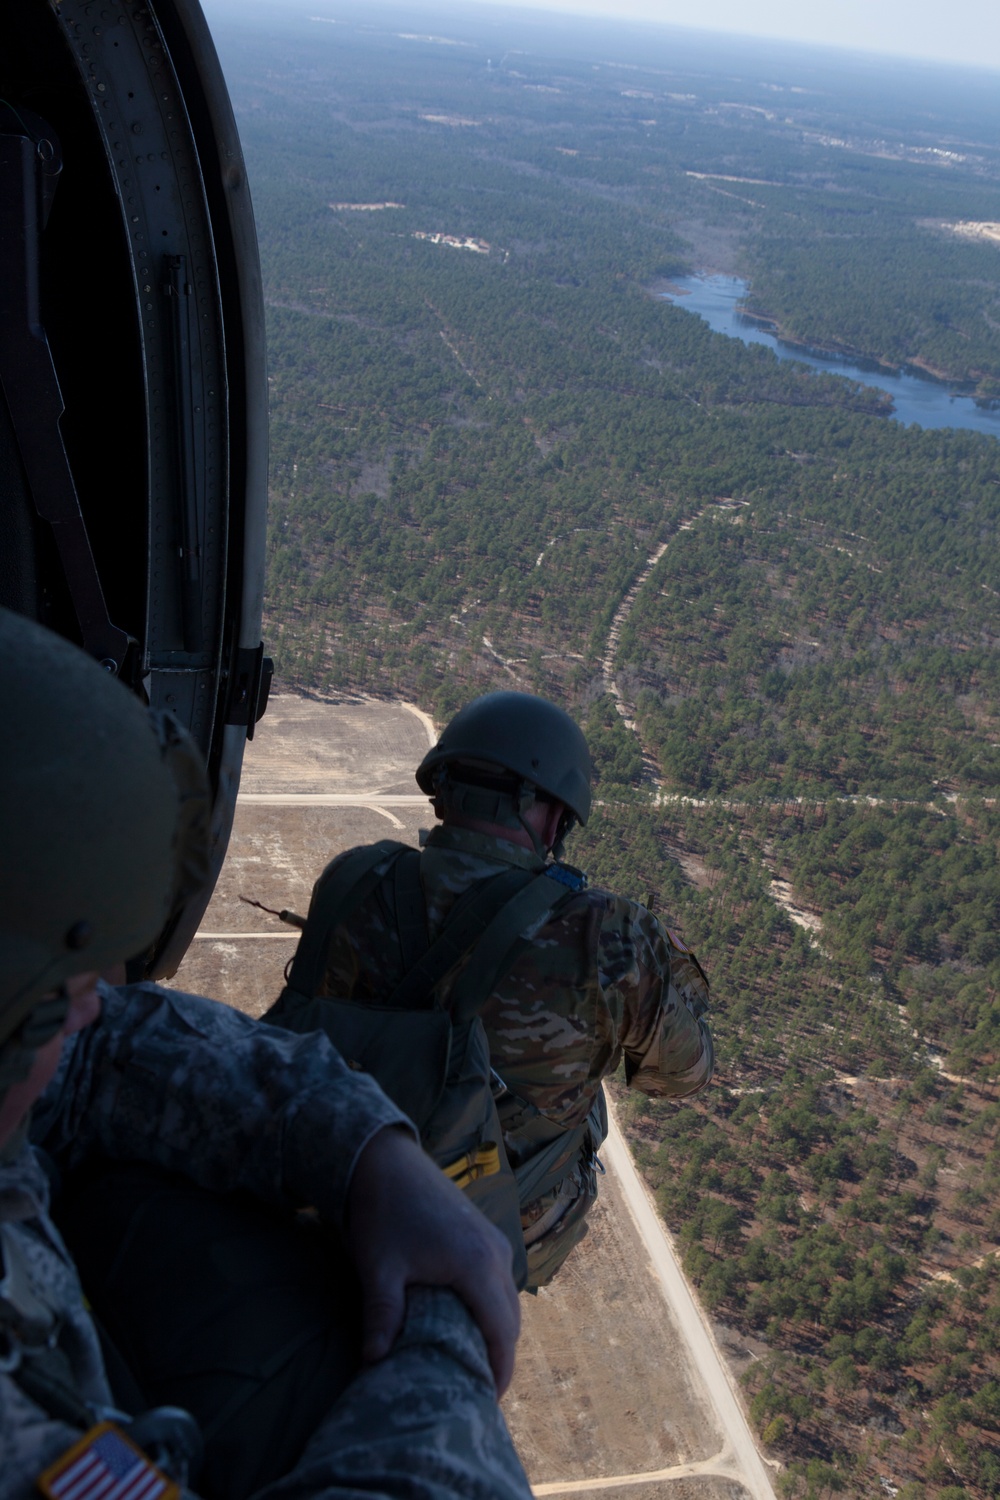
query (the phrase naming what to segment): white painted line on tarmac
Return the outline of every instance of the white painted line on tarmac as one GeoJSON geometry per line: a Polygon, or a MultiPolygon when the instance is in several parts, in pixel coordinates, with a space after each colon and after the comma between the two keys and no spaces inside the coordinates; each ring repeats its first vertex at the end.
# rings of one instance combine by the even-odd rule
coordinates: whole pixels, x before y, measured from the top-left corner
{"type": "Polygon", "coordinates": [[[301,793],[281,794],[239,793],[238,804],[247,804],[285,806],[307,805],[350,806],[363,806],[377,809],[379,805],[392,806],[421,806],[430,810],[429,798],[421,794],[333,793],[301,793]]]}
{"type": "Polygon", "coordinates": [[[686,1463],[657,1470],[613,1476],[607,1476],[564,1482],[548,1482],[532,1486],[532,1492],[535,1497],[592,1492],[614,1488],[649,1484],[702,1475],[710,1475],[738,1481],[738,1474],[729,1449],[710,1459],[686,1463]]]}
{"type": "Polygon", "coordinates": [[[193,940],[214,941],[253,940],[280,940],[297,941],[301,934],[297,932],[278,933],[231,932],[227,933],[198,931],[193,940]]]}

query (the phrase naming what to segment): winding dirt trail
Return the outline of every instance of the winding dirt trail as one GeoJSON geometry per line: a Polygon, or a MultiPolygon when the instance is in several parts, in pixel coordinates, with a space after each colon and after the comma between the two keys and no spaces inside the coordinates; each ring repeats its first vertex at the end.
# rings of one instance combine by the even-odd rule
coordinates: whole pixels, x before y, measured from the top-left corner
{"type": "MultiPolygon", "coordinates": [[[[627,621],[637,598],[653,570],[667,550],[669,542],[662,542],[647,560],[645,565],[623,598],[614,616],[609,631],[601,669],[605,690],[614,698],[617,710],[628,728],[639,738],[637,727],[632,715],[634,707],[627,702],[619,687],[615,673],[615,661],[622,629],[627,621]]],[[[648,758],[640,740],[644,761],[648,758]]]]}
{"type": "MultiPolygon", "coordinates": [[[[627,727],[635,736],[642,754],[645,778],[651,784],[658,788],[662,786],[657,763],[640,736],[634,716],[635,706],[628,701],[620,686],[615,670],[615,661],[622,631],[630,616],[639,595],[670,545],[670,540],[661,543],[649,557],[623,598],[612,620],[601,665],[601,672],[605,690],[614,700],[617,711],[627,727]]],[[[724,498],[705,505],[693,516],[679,523],[675,535],[682,531],[689,530],[709,511],[736,512],[748,502],[724,498]]]]}
{"type": "MultiPolygon", "coordinates": [[[[662,806],[672,802],[698,806],[716,805],[739,812],[760,806],[783,807],[790,811],[809,807],[809,800],[801,797],[785,797],[766,803],[749,803],[726,797],[698,798],[664,791],[655,757],[640,735],[635,716],[635,705],[628,701],[616,674],[616,660],[622,632],[641,592],[670,545],[670,540],[661,543],[650,556],[621,601],[610,626],[601,665],[603,683],[627,729],[634,734],[642,756],[644,781],[656,789],[656,802],[662,806]]],[[[814,946],[821,947],[822,917],[799,899],[790,883],[777,875],[766,856],[762,861],[767,875],[770,897],[793,923],[806,931],[814,946]]],[[[838,803],[871,806],[887,806],[895,810],[904,806],[919,806],[936,815],[949,816],[957,799],[954,793],[947,795],[947,807],[937,803],[891,799],[859,794],[841,796],[835,799],[838,803]]],[[[738,520],[738,512],[749,503],[726,497],[704,505],[701,510],[678,524],[676,535],[692,528],[710,511],[728,513],[729,520],[738,520]]]]}

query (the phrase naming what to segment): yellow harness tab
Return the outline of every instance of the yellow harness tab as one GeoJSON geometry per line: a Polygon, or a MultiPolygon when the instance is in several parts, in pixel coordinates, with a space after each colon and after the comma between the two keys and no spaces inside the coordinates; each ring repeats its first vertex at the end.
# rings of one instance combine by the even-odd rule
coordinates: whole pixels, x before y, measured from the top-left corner
{"type": "Polygon", "coordinates": [[[478,1179],[498,1173],[501,1169],[499,1146],[491,1141],[482,1144],[476,1151],[467,1153],[441,1169],[445,1174],[458,1188],[463,1189],[478,1179]]]}
{"type": "Polygon", "coordinates": [[[158,1469],[118,1426],[108,1420],[95,1425],[37,1478],[36,1486],[48,1500],[178,1500],[180,1493],[179,1485],[158,1469]]]}

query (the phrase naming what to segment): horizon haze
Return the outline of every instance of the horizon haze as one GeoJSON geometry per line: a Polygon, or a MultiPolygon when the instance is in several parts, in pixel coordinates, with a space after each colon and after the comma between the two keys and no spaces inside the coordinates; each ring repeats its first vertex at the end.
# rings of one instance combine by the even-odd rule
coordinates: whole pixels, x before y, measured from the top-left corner
{"type": "MultiPolygon", "coordinates": [[[[947,24],[932,0],[885,0],[877,9],[860,0],[845,0],[808,7],[791,0],[764,0],[751,12],[737,0],[710,0],[698,10],[697,25],[690,20],[690,8],[676,0],[509,0],[500,8],[490,0],[475,0],[476,7],[522,11],[556,20],[579,18],[648,25],[731,40],[772,41],[845,52],[968,67],[980,71],[1000,72],[1000,8],[980,0],[963,0],[948,11],[947,24]]],[[[269,0],[267,10],[281,9],[300,18],[319,14],[334,20],[340,8],[347,14],[352,7],[287,0],[269,0]]],[[[423,0],[403,0],[390,8],[417,18],[453,7],[423,0]]],[[[243,14],[257,7],[229,0],[204,0],[207,15],[236,10],[243,14]]],[[[468,7],[454,8],[457,16],[469,21],[468,7]]],[[[377,14],[380,4],[365,9],[377,14]]]]}

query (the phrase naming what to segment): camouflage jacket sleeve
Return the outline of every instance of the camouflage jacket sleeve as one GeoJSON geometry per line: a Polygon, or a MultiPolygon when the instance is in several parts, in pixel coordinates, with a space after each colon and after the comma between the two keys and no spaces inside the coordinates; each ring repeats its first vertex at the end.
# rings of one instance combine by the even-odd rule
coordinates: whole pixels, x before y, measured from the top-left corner
{"type": "Polygon", "coordinates": [[[711,1035],[704,1016],[708,1008],[708,983],[694,956],[643,907],[633,902],[616,899],[601,925],[598,950],[601,988],[617,992],[622,1008],[618,1038],[624,1057],[628,1083],[653,1097],[681,1097],[696,1092],[711,1079],[714,1057],[711,1035]]]}
{"type": "Polygon", "coordinates": [[[243,1189],[273,1204],[314,1205],[329,1222],[341,1222],[348,1188],[357,1157],[372,1136],[385,1125],[411,1125],[369,1077],[351,1071],[323,1035],[282,1032],[215,1002],[145,983],[115,989],[102,985],[102,1019],[67,1042],[58,1073],[35,1110],[31,1136],[64,1166],[73,1166],[91,1153],[154,1163],[216,1190],[243,1189]]]}

